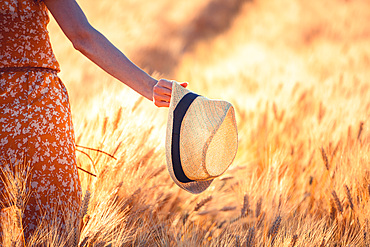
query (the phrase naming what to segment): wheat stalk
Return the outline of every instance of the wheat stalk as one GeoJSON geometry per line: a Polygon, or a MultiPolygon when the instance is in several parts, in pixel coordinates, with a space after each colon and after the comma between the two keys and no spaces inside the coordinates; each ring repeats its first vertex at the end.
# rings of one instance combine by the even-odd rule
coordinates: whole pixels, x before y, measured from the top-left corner
{"type": "Polygon", "coordinates": [[[85,193],[81,206],[79,214],[79,217],[82,218],[85,216],[88,210],[90,200],[91,196],[91,194],[89,190],[86,190],[85,193]]]}
{"type": "Polygon", "coordinates": [[[90,215],[88,214],[87,214],[83,217],[82,222],[83,220],[83,225],[87,225],[90,219],[90,215]]]}
{"type": "Polygon", "coordinates": [[[295,246],[298,239],[298,235],[296,233],[295,236],[294,234],[290,243],[290,246],[293,247],[295,246]]]}
{"type": "Polygon", "coordinates": [[[331,197],[330,199],[330,209],[329,216],[330,214],[330,218],[333,222],[335,220],[336,212],[337,211],[335,205],[334,201],[331,197]]]}
{"type": "Polygon", "coordinates": [[[22,212],[20,208],[16,206],[14,209],[15,209],[15,218],[16,226],[18,229],[22,229],[23,231],[22,224],[22,212]]]}
{"type": "Polygon", "coordinates": [[[89,237],[87,236],[85,236],[83,240],[82,240],[80,245],[79,246],[79,247],[83,247],[88,246],[89,237]]]}
{"type": "Polygon", "coordinates": [[[266,215],[264,211],[262,214],[260,214],[256,223],[256,228],[258,229],[262,226],[262,222],[263,223],[265,219],[265,215],[266,215]]]}
{"type": "Polygon", "coordinates": [[[364,245],[367,247],[368,246],[367,241],[367,232],[365,228],[363,230],[363,237],[364,245]]]}
{"type": "Polygon", "coordinates": [[[321,150],[322,158],[324,162],[324,164],[327,170],[329,171],[330,167],[328,158],[325,151],[323,147],[321,147],[321,150]]]}
{"type": "Polygon", "coordinates": [[[224,206],[224,207],[219,210],[224,212],[227,211],[232,211],[236,209],[236,207],[234,206],[224,206]]]}
{"type": "Polygon", "coordinates": [[[351,141],[352,137],[352,129],[351,124],[349,127],[348,125],[347,136],[347,143],[349,143],[351,141]]]}
{"type": "Polygon", "coordinates": [[[139,97],[136,101],[131,109],[131,112],[135,112],[139,105],[140,105],[144,98],[143,97],[139,97]]]}
{"type": "Polygon", "coordinates": [[[207,203],[212,200],[213,197],[211,196],[209,196],[203,199],[198,203],[196,205],[194,209],[194,211],[199,211],[199,209],[205,205],[207,203]]]}
{"type": "Polygon", "coordinates": [[[189,217],[189,213],[186,212],[182,217],[182,224],[185,225],[189,217]]]}
{"type": "Polygon", "coordinates": [[[241,219],[243,218],[240,216],[239,216],[235,218],[231,220],[230,219],[230,224],[234,223],[240,220],[241,219]]]}
{"type": "Polygon", "coordinates": [[[162,167],[158,167],[153,173],[150,178],[153,178],[158,176],[159,175],[166,169],[165,166],[160,166],[162,167]]]}
{"type": "Polygon", "coordinates": [[[354,206],[351,194],[348,186],[346,185],[344,185],[348,201],[349,201],[350,206],[352,210],[354,210],[354,206]]]}
{"type": "Polygon", "coordinates": [[[89,206],[90,198],[91,198],[91,194],[89,190],[86,190],[85,193],[84,197],[82,201],[78,217],[79,221],[79,228],[74,229],[74,233],[73,240],[75,242],[79,242],[80,234],[80,230],[81,232],[85,225],[86,226],[89,221],[89,217],[90,218],[87,214],[89,206]],[[75,239],[77,238],[78,240],[75,239]]]}
{"type": "MultiPolygon", "coordinates": [[[[76,144],[76,146],[75,144],[76,148],[81,148],[90,150],[105,154],[105,155],[109,156],[109,157],[114,159],[117,160],[117,158],[107,152],[104,151],[99,149],[88,147],[76,144]]],[[[80,150],[77,150],[75,151],[79,151],[85,154],[87,153],[85,153],[80,150]]],[[[90,160],[92,160],[90,156],[88,154],[86,155],[90,157],[90,160]]],[[[94,163],[96,162],[92,161],[93,164],[96,164],[94,163]]]]}
{"type": "Polygon", "coordinates": [[[358,141],[360,141],[361,135],[363,131],[364,122],[360,122],[359,129],[357,137],[358,141]]]}
{"type": "Polygon", "coordinates": [[[113,130],[116,130],[120,121],[122,114],[122,107],[119,107],[119,108],[116,114],[115,119],[113,123],[113,130]]]}
{"type": "Polygon", "coordinates": [[[318,116],[318,122],[321,123],[323,116],[324,118],[325,112],[325,107],[324,109],[323,104],[324,103],[320,102],[318,116]]]}
{"type": "Polygon", "coordinates": [[[333,198],[338,211],[341,213],[343,212],[343,208],[341,203],[339,199],[335,190],[333,190],[332,193],[333,198]]]}
{"type": "Polygon", "coordinates": [[[252,227],[248,229],[248,231],[246,239],[246,247],[253,247],[254,245],[255,233],[255,229],[256,228],[252,227]]]}
{"type": "Polygon", "coordinates": [[[240,238],[237,234],[235,237],[235,247],[241,247],[240,240],[240,238]]]}
{"type": "Polygon", "coordinates": [[[340,145],[341,145],[341,141],[339,140],[336,146],[331,155],[331,158],[333,158],[339,149],[340,145]]]}
{"type": "Polygon", "coordinates": [[[262,202],[262,198],[261,198],[257,201],[256,206],[255,217],[258,218],[261,212],[262,202]]]}
{"type": "Polygon", "coordinates": [[[157,211],[161,211],[164,207],[171,199],[173,197],[172,193],[167,194],[163,199],[162,199],[156,203],[157,205],[156,209],[157,211]]]}
{"type": "Polygon", "coordinates": [[[74,227],[73,229],[73,233],[71,238],[70,241],[70,246],[75,246],[77,247],[79,243],[80,233],[79,229],[77,228],[79,227],[74,227]]]}
{"type": "Polygon", "coordinates": [[[325,247],[325,238],[324,236],[321,242],[320,247],[325,247]]]}
{"type": "Polygon", "coordinates": [[[243,206],[241,210],[241,217],[243,217],[247,215],[249,210],[249,198],[247,194],[244,195],[243,206]]]}
{"type": "Polygon", "coordinates": [[[228,222],[225,220],[224,220],[218,224],[217,227],[218,229],[222,228],[222,226],[226,223],[228,222]]]}
{"type": "Polygon", "coordinates": [[[279,228],[281,224],[281,220],[282,220],[281,216],[277,216],[274,221],[268,232],[268,236],[276,237],[275,236],[277,235],[279,228]]]}
{"type": "Polygon", "coordinates": [[[124,141],[120,141],[113,151],[111,155],[114,157],[115,157],[115,155],[120,148],[123,142],[124,141]]]}
{"type": "Polygon", "coordinates": [[[104,119],[101,131],[102,136],[104,136],[104,135],[106,132],[108,121],[108,117],[104,117],[104,119]]]}

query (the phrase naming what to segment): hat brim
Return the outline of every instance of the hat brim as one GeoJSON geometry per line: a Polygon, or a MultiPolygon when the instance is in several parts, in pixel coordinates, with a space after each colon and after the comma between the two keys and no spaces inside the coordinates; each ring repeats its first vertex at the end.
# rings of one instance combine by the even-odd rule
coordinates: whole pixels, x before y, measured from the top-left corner
{"type": "Polygon", "coordinates": [[[179,187],[189,192],[194,194],[198,194],[202,192],[208,188],[213,181],[213,179],[201,181],[193,181],[184,183],[178,180],[175,174],[173,164],[172,152],[173,145],[172,141],[174,114],[174,110],[179,102],[186,94],[191,93],[191,91],[183,87],[177,83],[173,82],[171,101],[169,108],[169,112],[167,125],[166,138],[166,150],[167,168],[172,179],[179,187]]]}

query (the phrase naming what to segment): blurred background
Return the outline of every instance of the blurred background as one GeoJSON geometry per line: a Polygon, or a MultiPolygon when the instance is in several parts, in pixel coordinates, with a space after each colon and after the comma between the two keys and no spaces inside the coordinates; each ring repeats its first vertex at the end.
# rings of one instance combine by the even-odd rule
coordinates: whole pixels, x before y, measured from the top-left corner
{"type": "MultiPolygon", "coordinates": [[[[342,81],[338,91],[345,92],[349,88],[361,90],[361,84],[368,84],[369,73],[367,69],[370,63],[368,42],[370,33],[369,21],[370,15],[370,2],[363,0],[291,1],[285,0],[226,0],[172,1],[162,0],[153,2],[141,0],[97,1],[78,1],[92,25],[106,36],[135,63],[149,73],[156,76],[190,82],[189,88],[212,97],[224,98],[231,100],[238,98],[242,107],[253,108],[262,97],[274,101],[280,100],[281,95],[272,93],[276,89],[287,90],[295,85],[318,88],[323,101],[329,99],[334,83],[342,81]]],[[[69,89],[73,106],[79,97],[91,99],[103,89],[111,87],[126,88],[121,86],[111,78],[73,49],[70,43],[60,31],[53,20],[49,26],[54,50],[61,65],[62,71],[60,75],[69,89]]],[[[343,100],[339,100],[334,108],[348,104],[343,100]]],[[[290,97],[284,97],[287,102],[290,97]]]]}

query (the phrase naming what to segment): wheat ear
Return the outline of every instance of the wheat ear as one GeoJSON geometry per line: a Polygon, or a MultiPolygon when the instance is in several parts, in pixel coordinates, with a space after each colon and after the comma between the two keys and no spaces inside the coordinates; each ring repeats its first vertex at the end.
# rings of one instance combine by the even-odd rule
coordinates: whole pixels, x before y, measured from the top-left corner
{"type": "Polygon", "coordinates": [[[261,212],[262,202],[262,198],[260,198],[257,202],[256,206],[255,217],[258,218],[261,212]]]}
{"type": "Polygon", "coordinates": [[[199,211],[199,209],[205,205],[207,203],[212,200],[213,197],[211,196],[209,196],[203,199],[198,203],[196,205],[194,209],[194,211],[199,211]]]}
{"type": "Polygon", "coordinates": [[[270,229],[269,230],[268,235],[270,236],[274,236],[272,237],[276,236],[280,227],[282,218],[280,217],[282,216],[277,216],[274,221],[270,229]]]}
{"type": "Polygon", "coordinates": [[[351,209],[354,210],[354,206],[351,194],[348,186],[346,185],[344,185],[346,192],[347,198],[349,202],[351,209]]]}
{"type": "Polygon", "coordinates": [[[294,235],[293,235],[290,245],[292,247],[294,247],[295,246],[298,239],[298,235],[296,234],[294,235]]]}
{"type": "Polygon", "coordinates": [[[249,198],[247,194],[245,194],[243,202],[243,206],[241,210],[241,217],[243,217],[247,215],[249,210],[249,198]]]}
{"type": "Polygon", "coordinates": [[[255,229],[256,228],[253,227],[249,228],[247,235],[246,243],[246,247],[253,247],[254,245],[255,233],[255,229]]]}
{"type": "Polygon", "coordinates": [[[326,154],[325,150],[322,146],[321,149],[322,158],[324,162],[324,164],[327,170],[329,171],[330,166],[329,163],[328,158],[326,154]]]}
{"type": "Polygon", "coordinates": [[[81,208],[79,214],[80,218],[83,218],[86,214],[88,210],[89,203],[91,195],[91,194],[89,190],[86,190],[82,203],[81,208]]]}
{"type": "Polygon", "coordinates": [[[343,212],[343,208],[341,203],[339,199],[335,190],[333,190],[332,193],[334,201],[337,207],[337,210],[341,213],[343,212]]]}

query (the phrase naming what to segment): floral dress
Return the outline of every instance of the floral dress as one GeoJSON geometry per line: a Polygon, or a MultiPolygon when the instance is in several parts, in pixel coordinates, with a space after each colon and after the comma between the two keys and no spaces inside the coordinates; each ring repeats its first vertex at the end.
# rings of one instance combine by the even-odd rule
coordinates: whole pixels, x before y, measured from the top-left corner
{"type": "MultiPolygon", "coordinates": [[[[15,171],[19,165],[25,163],[30,171],[28,186],[29,198],[24,208],[23,221],[23,226],[26,239],[30,236],[42,219],[44,224],[52,219],[56,219],[65,228],[65,217],[78,212],[81,201],[81,188],[76,163],[74,135],[67,91],[64,85],[58,76],[59,66],[53,54],[46,27],[49,21],[47,7],[42,3],[35,0],[0,0],[0,166],[1,170],[15,171]]],[[[4,184],[0,178],[0,209],[11,206],[4,196],[7,192],[4,184]]]]}

